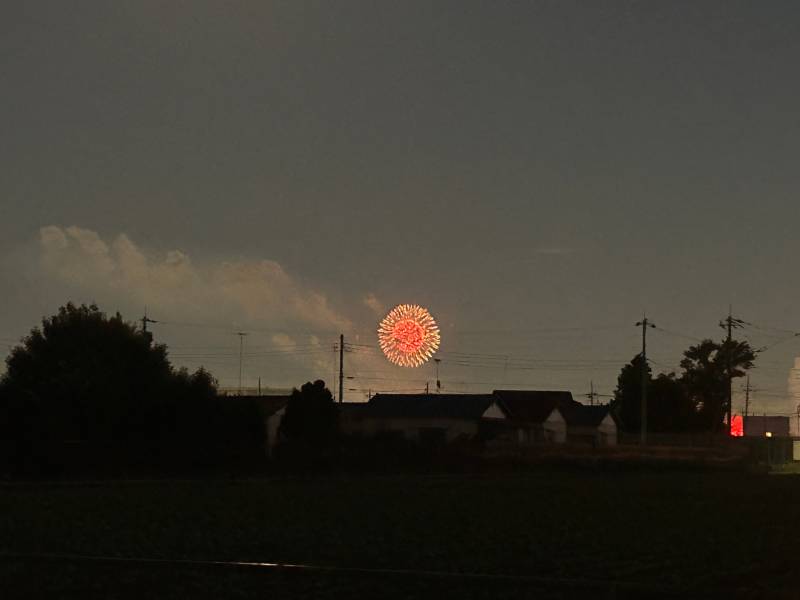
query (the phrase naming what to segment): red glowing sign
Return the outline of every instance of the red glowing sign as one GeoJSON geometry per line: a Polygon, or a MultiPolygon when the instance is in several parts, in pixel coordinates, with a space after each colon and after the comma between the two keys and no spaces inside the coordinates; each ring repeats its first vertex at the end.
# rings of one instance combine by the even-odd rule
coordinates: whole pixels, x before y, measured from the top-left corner
{"type": "Polygon", "coordinates": [[[732,419],[730,431],[730,435],[736,437],[741,437],[744,435],[743,420],[742,416],[738,415],[733,415],[732,419]]]}

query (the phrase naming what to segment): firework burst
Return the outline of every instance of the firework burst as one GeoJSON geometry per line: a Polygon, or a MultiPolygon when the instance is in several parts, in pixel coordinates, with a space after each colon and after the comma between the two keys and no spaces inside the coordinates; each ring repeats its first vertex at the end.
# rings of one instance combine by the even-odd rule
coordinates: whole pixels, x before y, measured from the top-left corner
{"type": "Polygon", "coordinates": [[[407,367],[418,367],[432,357],[439,347],[440,339],[439,329],[434,319],[426,309],[417,305],[402,304],[395,307],[381,322],[378,329],[378,335],[381,348],[388,360],[400,366],[407,367]]]}

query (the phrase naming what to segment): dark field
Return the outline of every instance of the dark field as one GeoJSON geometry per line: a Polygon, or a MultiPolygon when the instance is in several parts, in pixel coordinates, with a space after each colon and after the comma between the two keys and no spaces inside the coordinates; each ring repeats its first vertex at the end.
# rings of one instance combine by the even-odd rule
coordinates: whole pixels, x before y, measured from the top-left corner
{"type": "Polygon", "coordinates": [[[257,561],[374,569],[399,569],[520,576],[536,579],[454,577],[437,574],[301,571],[185,565],[121,564],[5,557],[0,562],[0,598],[68,597],[83,598],[264,598],[309,597],[420,598],[445,594],[463,597],[574,597],[709,596],[796,597],[795,567],[800,527],[800,477],[729,473],[616,473],[543,471],[525,474],[352,476],[241,481],[167,482],[10,486],[0,488],[0,552],[7,554],[53,554],[230,561],[257,561]]]}

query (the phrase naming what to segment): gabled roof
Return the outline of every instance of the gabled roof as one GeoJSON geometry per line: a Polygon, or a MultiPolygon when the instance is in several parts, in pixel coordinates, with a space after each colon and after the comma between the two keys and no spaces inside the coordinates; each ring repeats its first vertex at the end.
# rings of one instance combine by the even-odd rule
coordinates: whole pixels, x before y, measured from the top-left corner
{"type": "Polygon", "coordinates": [[[605,417],[610,414],[610,408],[606,405],[586,405],[576,402],[571,405],[562,407],[561,411],[565,418],[569,426],[588,427],[598,427],[605,417]]]}
{"type": "Polygon", "coordinates": [[[506,390],[495,390],[494,393],[507,409],[511,417],[516,420],[538,423],[544,421],[556,407],[560,412],[569,426],[586,427],[597,427],[609,413],[609,408],[606,404],[593,406],[581,404],[573,399],[571,392],[567,391],[506,390]]]}
{"type": "Polygon", "coordinates": [[[480,419],[489,407],[498,400],[493,395],[487,394],[376,394],[365,406],[363,416],[383,418],[447,418],[471,420],[480,419]]]}
{"type": "Polygon", "coordinates": [[[511,418],[526,422],[541,423],[557,408],[568,407],[574,402],[571,392],[567,391],[504,390],[495,390],[493,394],[507,410],[511,418]]]}

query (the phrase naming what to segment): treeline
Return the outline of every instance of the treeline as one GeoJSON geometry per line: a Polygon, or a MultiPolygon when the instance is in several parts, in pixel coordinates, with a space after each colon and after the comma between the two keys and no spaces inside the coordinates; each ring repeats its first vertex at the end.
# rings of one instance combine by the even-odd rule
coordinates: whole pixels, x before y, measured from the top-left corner
{"type": "Polygon", "coordinates": [[[623,430],[629,432],[639,432],[641,427],[642,383],[644,374],[647,397],[647,431],[668,433],[699,432],[719,433],[727,430],[725,422],[729,406],[729,383],[745,375],[747,370],[753,367],[757,352],[745,341],[727,340],[717,342],[707,339],[686,349],[680,364],[680,372],[661,373],[654,377],[651,366],[638,355],[628,364],[623,367],[619,375],[612,408],[623,430]]]}
{"type": "Polygon", "coordinates": [[[185,471],[242,465],[263,459],[264,437],[263,421],[256,404],[219,398],[214,378],[202,368],[193,373],[171,366],[165,345],[152,343],[151,338],[117,314],[109,318],[95,306],[67,304],[31,332],[6,358],[7,371],[0,381],[0,472],[10,476],[57,476],[71,474],[145,474],[155,471],[185,471]]]}

